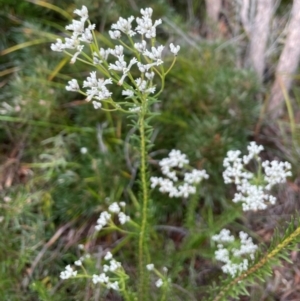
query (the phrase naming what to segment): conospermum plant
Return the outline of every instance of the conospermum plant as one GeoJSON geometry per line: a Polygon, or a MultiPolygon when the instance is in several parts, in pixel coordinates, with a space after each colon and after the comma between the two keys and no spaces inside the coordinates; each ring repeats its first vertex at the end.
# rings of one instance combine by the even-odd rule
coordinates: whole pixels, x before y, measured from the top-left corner
{"type": "MultiPolygon", "coordinates": [[[[95,225],[95,235],[104,230],[118,231],[129,236],[137,245],[137,258],[138,276],[135,281],[128,281],[131,276],[122,263],[115,259],[112,250],[106,250],[103,255],[101,268],[90,270],[85,267],[85,262],[92,259],[89,254],[84,254],[74,262],[66,266],[60,275],[60,279],[79,278],[89,278],[95,287],[99,285],[109,290],[114,290],[127,301],[133,300],[144,301],[153,300],[151,285],[156,287],[159,300],[168,300],[169,293],[172,289],[172,281],[168,275],[168,267],[156,267],[156,263],[151,259],[149,249],[152,244],[150,240],[150,190],[158,189],[165,197],[186,199],[188,203],[187,210],[186,224],[189,229],[193,229],[194,213],[199,197],[199,191],[209,178],[205,170],[199,170],[192,167],[186,155],[179,150],[171,150],[168,156],[158,162],[162,173],[161,177],[149,176],[148,155],[151,145],[152,127],[149,120],[154,116],[154,105],[164,88],[166,77],[176,61],[181,46],[172,44],[166,45],[156,44],[156,29],[162,23],[162,19],[152,20],[152,8],[141,9],[139,17],[120,18],[111,28],[108,34],[115,46],[107,49],[98,44],[95,32],[95,25],[90,22],[87,8],[83,6],[73,12],[79,17],[65,28],[72,33],[63,40],[59,39],[50,46],[53,51],[62,52],[70,56],[72,65],[78,61],[85,63],[91,68],[89,76],[85,79],[74,78],[67,83],[66,90],[82,94],[85,100],[93,105],[94,109],[106,111],[119,111],[129,116],[131,123],[138,131],[136,138],[139,143],[140,164],[139,169],[139,219],[126,214],[126,204],[122,202],[112,202],[105,211],[102,211],[95,225]],[[122,90],[123,99],[115,99],[111,89],[114,84],[122,90]],[[165,54],[173,57],[168,66],[164,61],[165,54]]],[[[249,153],[242,158],[240,151],[229,151],[224,161],[225,170],[223,176],[226,184],[236,184],[236,193],[232,202],[241,203],[244,211],[263,210],[277,201],[271,193],[272,186],[286,182],[286,177],[291,176],[291,165],[287,162],[269,161],[261,162],[259,154],[264,148],[252,141],[248,147],[249,153]],[[256,171],[249,171],[247,167],[251,161],[255,161],[256,171]]],[[[241,283],[259,273],[270,259],[274,257],[291,243],[291,235],[298,236],[299,227],[272,249],[260,258],[257,253],[258,247],[247,233],[240,231],[238,241],[228,229],[222,229],[220,233],[212,236],[211,241],[217,243],[215,254],[216,259],[223,263],[221,268],[227,277],[225,282],[212,292],[211,300],[227,300],[228,296],[234,296],[243,291],[241,283]]]]}

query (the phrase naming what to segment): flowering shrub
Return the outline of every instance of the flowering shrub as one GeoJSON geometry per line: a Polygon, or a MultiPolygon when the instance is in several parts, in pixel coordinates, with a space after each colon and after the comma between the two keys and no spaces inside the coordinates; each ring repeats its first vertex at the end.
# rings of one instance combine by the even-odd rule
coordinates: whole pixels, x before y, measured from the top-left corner
{"type": "MultiPolygon", "coordinates": [[[[63,52],[71,57],[71,64],[80,61],[96,69],[80,85],[76,79],[69,80],[66,90],[81,93],[87,102],[92,102],[94,108],[106,111],[119,111],[127,114],[138,133],[135,137],[139,144],[140,163],[139,168],[139,196],[137,201],[138,213],[136,220],[125,214],[125,202],[114,202],[109,205],[107,211],[102,211],[95,225],[95,236],[101,231],[119,231],[137,243],[138,276],[136,283],[129,283],[130,276],[123,265],[114,259],[110,250],[105,253],[101,270],[94,273],[83,267],[88,255],[81,257],[73,263],[82,269],[82,274],[69,264],[60,275],[61,279],[78,278],[90,278],[93,284],[117,291],[126,300],[149,300],[151,295],[150,287],[152,271],[157,277],[153,280],[156,287],[161,289],[161,300],[166,300],[172,284],[167,268],[163,267],[161,272],[156,268],[150,257],[151,235],[153,230],[150,226],[151,213],[150,202],[150,189],[157,188],[162,193],[172,197],[187,199],[192,195],[192,199],[187,206],[187,216],[189,231],[192,222],[200,184],[209,177],[205,170],[198,170],[190,166],[187,156],[178,150],[172,150],[167,157],[158,162],[164,177],[148,177],[148,153],[152,145],[151,140],[152,128],[149,120],[154,116],[153,107],[164,88],[165,78],[175,63],[180,47],[170,44],[168,49],[174,58],[167,70],[164,65],[165,46],[156,44],[156,28],[162,23],[161,19],[152,21],[152,8],[141,9],[141,17],[120,18],[111,28],[109,35],[112,41],[118,43],[114,48],[99,48],[94,30],[96,26],[89,21],[87,8],[83,6],[81,10],[77,9],[73,12],[81,18],[74,21],[65,28],[73,33],[63,41],[59,39],[50,47],[54,51],[63,52]],[[114,84],[122,89],[123,100],[114,99],[109,87],[114,84]],[[90,55],[84,52],[86,46],[90,51],[90,55]],[[156,84],[159,77],[160,85],[156,84]],[[127,54],[132,57],[127,59],[127,54]]],[[[275,204],[276,198],[270,194],[272,186],[286,182],[286,177],[291,176],[291,166],[288,162],[268,161],[262,162],[258,155],[264,148],[252,141],[248,147],[249,154],[241,158],[241,151],[229,151],[224,161],[225,170],[223,176],[225,183],[237,185],[233,203],[241,202],[244,211],[266,209],[268,204],[275,204]],[[246,166],[252,161],[256,162],[257,173],[250,172],[246,166]]],[[[252,274],[264,265],[255,261],[255,253],[258,248],[244,231],[239,233],[240,241],[236,241],[228,229],[224,229],[218,234],[212,236],[212,240],[217,242],[218,249],[215,253],[216,259],[224,263],[221,270],[230,276],[236,284],[248,276],[251,267],[252,274]]],[[[215,296],[213,300],[220,300],[230,292],[231,285],[220,289],[220,293],[215,296]]],[[[87,149],[81,149],[82,154],[87,153],[87,149]]]]}

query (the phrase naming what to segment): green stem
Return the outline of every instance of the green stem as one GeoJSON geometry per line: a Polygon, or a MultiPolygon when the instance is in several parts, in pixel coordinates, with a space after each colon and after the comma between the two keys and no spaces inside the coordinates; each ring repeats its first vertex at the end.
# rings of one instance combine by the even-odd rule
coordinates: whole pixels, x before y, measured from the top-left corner
{"type": "Polygon", "coordinates": [[[187,207],[186,223],[186,227],[190,230],[192,230],[194,227],[195,229],[195,216],[198,203],[199,199],[199,190],[197,186],[196,192],[189,201],[187,207]]]}
{"type": "Polygon", "coordinates": [[[269,253],[265,255],[262,259],[251,268],[244,273],[232,280],[229,284],[225,286],[213,300],[214,301],[219,301],[223,299],[231,288],[237,285],[238,285],[239,282],[244,280],[249,276],[254,273],[261,268],[270,260],[276,256],[280,251],[287,247],[290,243],[294,241],[297,236],[300,235],[300,225],[294,232],[285,239],[284,239],[282,243],[278,244],[276,248],[269,253]]]}
{"type": "Polygon", "coordinates": [[[146,267],[148,254],[147,245],[147,234],[148,212],[148,198],[149,194],[148,190],[147,173],[147,163],[146,159],[147,155],[146,144],[145,123],[146,103],[146,99],[142,97],[141,112],[139,116],[140,152],[140,169],[142,201],[141,229],[140,229],[138,246],[139,252],[139,277],[138,300],[141,301],[146,301],[148,298],[148,291],[149,287],[147,281],[147,276],[146,267]]]}
{"type": "Polygon", "coordinates": [[[161,301],[166,301],[167,289],[167,287],[163,287],[163,291],[161,301]]]}
{"type": "Polygon", "coordinates": [[[121,287],[122,293],[124,297],[125,301],[130,301],[131,299],[128,293],[126,286],[125,280],[123,277],[121,280],[121,287]]]}

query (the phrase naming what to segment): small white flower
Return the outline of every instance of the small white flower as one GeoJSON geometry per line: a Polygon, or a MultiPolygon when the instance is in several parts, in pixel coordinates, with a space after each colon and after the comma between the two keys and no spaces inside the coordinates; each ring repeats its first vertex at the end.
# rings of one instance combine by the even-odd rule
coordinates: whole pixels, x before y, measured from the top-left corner
{"type": "Polygon", "coordinates": [[[113,256],[111,252],[107,252],[104,258],[106,260],[110,260],[114,257],[113,256]]]}
{"type": "Polygon", "coordinates": [[[154,77],[155,73],[153,72],[148,72],[150,73],[146,72],[145,75],[146,78],[151,81],[154,77]]]}
{"type": "Polygon", "coordinates": [[[151,53],[149,50],[145,50],[143,54],[143,55],[148,57],[153,60],[158,61],[158,60],[162,62],[161,60],[162,52],[164,48],[164,47],[165,46],[161,45],[157,47],[151,47],[151,53]]]}
{"type": "Polygon", "coordinates": [[[158,288],[162,286],[163,284],[163,283],[162,279],[158,279],[155,283],[156,287],[158,287],[158,288]]]}
{"type": "Polygon", "coordinates": [[[80,259],[74,262],[75,265],[80,266],[82,265],[82,261],[80,259]]]}
{"type": "Polygon", "coordinates": [[[117,270],[119,268],[121,268],[121,263],[113,259],[111,259],[109,269],[109,271],[113,272],[117,270]]]}
{"type": "Polygon", "coordinates": [[[130,219],[130,217],[126,215],[122,212],[121,211],[118,215],[119,221],[121,225],[122,223],[122,225],[129,221],[130,219]]]}
{"type": "Polygon", "coordinates": [[[107,265],[103,265],[103,270],[105,273],[109,271],[110,267],[107,265]]]}
{"type": "Polygon", "coordinates": [[[200,183],[203,179],[208,179],[209,177],[205,170],[199,170],[193,169],[191,173],[185,173],[184,177],[184,181],[190,184],[196,184],[200,183]]]}
{"type": "Polygon", "coordinates": [[[74,13],[81,17],[81,19],[83,22],[87,20],[89,18],[88,13],[87,7],[83,5],[81,10],[77,9],[74,10],[74,13]]]}
{"type": "Polygon", "coordinates": [[[104,273],[99,274],[101,275],[95,275],[95,274],[91,277],[93,277],[92,280],[94,284],[101,283],[108,283],[109,281],[109,277],[105,275],[107,274],[104,273]]]}
{"type": "Polygon", "coordinates": [[[140,43],[135,43],[134,46],[140,53],[143,53],[147,48],[146,49],[147,45],[145,40],[141,40],[143,41],[140,43]]]}
{"type": "Polygon", "coordinates": [[[146,81],[141,79],[142,78],[138,78],[135,80],[137,87],[137,88],[140,92],[144,92],[147,86],[147,82],[146,81]]]}
{"type": "Polygon", "coordinates": [[[128,75],[128,73],[133,65],[136,63],[137,63],[137,59],[135,58],[134,58],[130,60],[128,67],[126,67],[126,63],[125,62],[125,66],[122,71],[123,71],[123,74],[121,78],[118,83],[118,85],[122,85],[124,80],[128,75]]]}
{"type": "Polygon", "coordinates": [[[157,37],[156,36],[156,27],[162,23],[161,19],[155,21],[153,25],[153,23],[151,18],[152,14],[152,8],[146,8],[145,10],[141,9],[142,18],[136,18],[136,21],[138,25],[136,28],[136,30],[139,34],[143,35],[147,38],[149,39],[157,37]]]}
{"type": "Polygon", "coordinates": [[[152,264],[147,264],[146,267],[148,271],[152,271],[154,268],[154,264],[150,263],[152,264]]]}
{"type": "Polygon", "coordinates": [[[70,63],[73,64],[76,62],[78,56],[82,51],[84,47],[83,45],[78,45],[77,48],[77,52],[73,55],[71,60],[70,63]]]}
{"type": "Polygon", "coordinates": [[[81,20],[81,21],[76,20],[72,20],[72,24],[70,24],[65,27],[66,29],[74,32],[74,38],[78,38],[76,37],[84,32],[84,25],[85,21],[81,20]]]}
{"type": "Polygon", "coordinates": [[[117,202],[112,203],[109,207],[108,210],[113,213],[118,213],[120,212],[120,208],[117,202]]]}
{"type": "Polygon", "coordinates": [[[140,11],[143,16],[147,18],[151,18],[153,11],[153,9],[149,7],[150,8],[141,9],[140,11]]]}
{"type": "Polygon", "coordinates": [[[220,233],[217,235],[212,236],[212,240],[219,242],[233,242],[234,240],[234,236],[230,235],[230,231],[227,229],[222,229],[220,233]]]}
{"type": "Polygon", "coordinates": [[[57,39],[57,41],[54,45],[54,43],[51,44],[51,50],[54,51],[60,52],[64,51],[65,47],[65,44],[63,44],[61,39],[57,39]]]}
{"type": "Polygon", "coordinates": [[[111,213],[110,215],[107,211],[105,211],[101,213],[97,221],[97,225],[95,227],[96,230],[99,231],[104,227],[106,226],[111,217],[111,213]]]}
{"type": "Polygon", "coordinates": [[[195,194],[196,192],[196,188],[193,186],[186,184],[188,183],[183,183],[185,184],[179,186],[178,189],[178,195],[183,197],[186,198],[191,194],[195,194]]]}
{"type": "MultiPolygon", "coordinates": [[[[86,154],[88,151],[89,150],[85,147],[82,147],[80,150],[81,154],[86,154]]],[[[81,245],[82,247],[84,246],[82,245],[81,245]]],[[[78,245],[78,247],[79,247],[79,246],[78,245]]]]}
{"type": "Polygon", "coordinates": [[[138,68],[141,73],[145,73],[148,69],[145,64],[144,66],[142,63],[138,62],[137,64],[138,68]]]}
{"type": "MultiPolygon", "coordinates": [[[[83,244],[79,244],[78,247],[79,250],[84,250],[84,245],[83,244]]],[[[86,150],[87,152],[87,147],[86,150]]],[[[82,148],[81,147],[81,149],[82,149],[82,148]]]]}
{"type": "Polygon", "coordinates": [[[250,142],[250,143],[247,148],[249,152],[249,154],[248,155],[243,157],[243,160],[244,164],[248,164],[254,157],[260,158],[256,156],[260,153],[260,152],[264,150],[263,146],[259,145],[258,145],[254,142],[250,142]]]}
{"type": "Polygon", "coordinates": [[[241,153],[238,149],[237,151],[228,151],[227,153],[227,157],[224,159],[223,164],[224,168],[225,166],[225,170],[223,173],[224,182],[225,184],[234,183],[237,185],[241,184],[244,180],[247,180],[253,178],[254,174],[247,171],[245,171],[242,161],[243,160],[239,157],[241,153]]]}
{"type": "Polygon", "coordinates": [[[110,62],[109,67],[108,69],[111,70],[119,71],[123,71],[124,67],[125,69],[127,64],[124,60],[124,55],[120,55],[122,56],[119,56],[117,62],[116,60],[115,64],[111,64],[110,62]]]}
{"type": "Polygon", "coordinates": [[[149,88],[145,90],[145,93],[153,94],[155,92],[156,88],[155,86],[151,86],[153,87],[149,87],[149,88]]]}
{"type": "Polygon", "coordinates": [[[92,103],[95,110],[96,108],[96,110],[102,107],[102,104],[100,102],[96,101],[92,101],[92,103]]]}
{"type": "Polygon", "coordinates": [[[119,19],[116,24],[112,24],[111,28],[117,30],[118,30],[130,36],[130,37],[134,35],[135,35],[135,33],[131,28],[131,24],[134,19],[134,17],[132,16],[127,19],[127,20],[121,17],[119,19]]]}
{"type": "Polygon", "coordinates": [[[269,201],[273,206],[275,204],[277,199],[275,199],[277,198],[271,195],[269,195],[269,201]]]}
{"type": "Polygon", "coordinates": [[[172,42],[170,45],[170,50],[176,57],[180,49],[180,46],[179,45],[175,46],[174,45],[172,42]]]}
{"type": "MultiPolygon", "coordinates": [[[[90,101],[93,97],[94,98],[100,101],[106,99],[110,98],[112,93],[106,88],[106,85],[111,84],[112,84],[112,80],[111,78],[107,79],[97,79],[96,75],[96,71],[90,73],[90,77],[86,77],[88,78],[83,82],[83,88],[87,88],[85,87],[91,88],[86,91],[87,97],[86,101],[90,101]]],[[[93,103],[93,104],[96,110],[97,109],[101,107],[101,103],[97,102],[93,103]]]]}
{"type": "Polygon", "coordinates": [[[79,39],[80,41],[85,42],[89,44],[91,44],[93,42],[93,38],[92,31],[88,28],[86,28],[84,32],[79,39]]]}
{"type": "MultiPolygon", "coordinates": [[[[122,45],[117,45],[116,44],[115,49],[109,49],[109,52],[113,55],[118,58],[119,56],[123,55],[123,51],[124,49],[122,45]]],[[[123,60],[124,55],[122,58],[122,62],[123,60]]]]}
{"type": "Polygon", "coordinates": [[[128,89],[129,90],[124,90],[122,91],[122,95],[126,96],[131,97],[135,94],[134,93],[133,91],[128,89]]]}
{"type": "Polygon", "coordinates": [[[106,49],[100,48],[100,52],[99,50],[101,58],[105,60],[106,61],[108,57],[108,56],[110,53],[110,49],[104,50],[106,49]]]}
{"type": "Polygon", "coordinates": [[[112,283],[108,282],[107,284],[107,288],[110,288],[114,290],[119,291],[119,285],[117,281],[116,281],[112,283]]]}
{"type": "Polygon", "coordinates": [[[115,30],[113,31],[109,31],[110,38],[114,40],[116,39],[120,39],[121,37],[121,32],[119,30],[115,30]]]}
{"type": "MultiPolygon", "coordinates": [[[[189,160],[187,159],[185,154],[183,154],[178,150],[173,149],[169,154],[169,155],[167,158],[163,159],[159,162],[159,165],[163,168],[161,169],[167,168],[165,169],[172,167],[177,167],[182,168],[184,165],[189,164],[189,160]]],[[[164,173],[164,170],[161,171],[164,173]]]]}
{"type": "Polygon", "coordinates": [[[69,91],[75,91],[75,92],[80,90],[78,83],[76,79],[71,79],[73,80],[69,81],[67,87],[66,85],[66,90],[69,91]]]}
{"type": "Polygon", "coordinates": [[[100,231],[103,227],[103,226],[99,224],[95,226],[95,230],[97,231],[100,231]]]}
{"type": "Polygon", "coordinates": [[[79,42],[76,35],[72,35],[71,38],[65,38],[64,50],[65,49],[76,49],[79,45],[80,47],[79,42]]]}
{"type": "Polygon", "coordinates": [[[162,180],[162,178],[156,177],[152,177],[150,178],[151,186],[152,190],[154,188],[158,185],[159,185],[161,180],[162,180]]]}

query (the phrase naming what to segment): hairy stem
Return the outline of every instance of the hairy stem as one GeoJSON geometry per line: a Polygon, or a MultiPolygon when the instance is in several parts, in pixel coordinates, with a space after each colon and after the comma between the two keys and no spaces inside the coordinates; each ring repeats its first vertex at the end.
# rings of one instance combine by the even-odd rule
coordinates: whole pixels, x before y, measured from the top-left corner
{"type": "Polygon", "coordinates": [[[247,277],[254,273],[262,267],[270,260],[276,256],[280,251],[287,247],[290,243],[294,241],[297,236],[300,235],[300,225],[299,227],[279,244],[278,244],[276,248],[269,253],[265,255],[262,259],[251,268],[244,273],[234,279],[226,286],[225,286],[213,300],[214,301],[219,301],[226,296],[227,292],[241,281],[245,280],[247,277]]]}
{"type": "Polygon", "coordinates": [[[147,153],[146,144],[145,123],[146,99],[142,99],[141,111],[139,119],[140,151],[140,176],[141,184],[142,206],[141,223],[141,227],[139,235],[139,277],[138,300],[141,301],[146,301],[148,298],[148,290],[149,286],[147,282],[146,266],[147,262],[148,253],[147,246],[147,234],[148,212],[148,198],[149,194],[148,190],[147,171],[147,153]]]}

